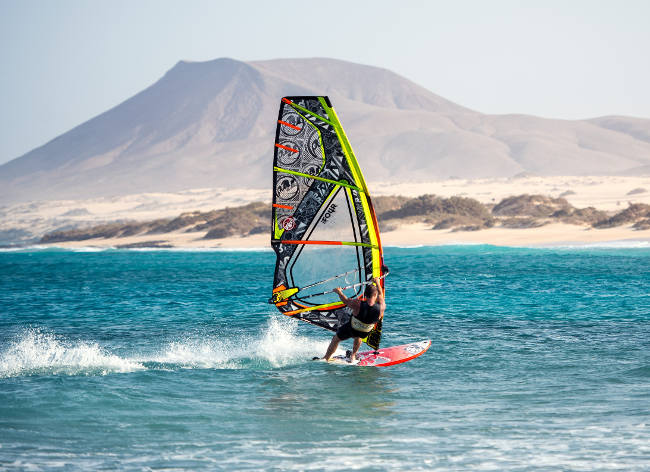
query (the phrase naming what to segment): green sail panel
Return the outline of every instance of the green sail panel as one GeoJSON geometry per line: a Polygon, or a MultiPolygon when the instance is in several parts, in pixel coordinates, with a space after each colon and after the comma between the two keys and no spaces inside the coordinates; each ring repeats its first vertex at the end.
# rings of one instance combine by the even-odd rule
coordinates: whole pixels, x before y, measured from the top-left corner
{"type": "MultiPolygon", "coordinates": [[[[348,140],[328,97],[324,96],[294,96],[281,99],[275,138],[273,166],[273,200],[271,224],[271,243],[276,255],[273,291],[270,301],[284,314],[332,331],[336,330],[350,319],[351,311],[340,303],[338,296],[331,291],[336,287],[352,286],[344,291],[348,297],[362,297],[366,282],[382,275],[382,249],[375,214],[362,173],[348,140]]],[[[381,323],[364,341],[375,349],[379,347],[381,323]]]]}

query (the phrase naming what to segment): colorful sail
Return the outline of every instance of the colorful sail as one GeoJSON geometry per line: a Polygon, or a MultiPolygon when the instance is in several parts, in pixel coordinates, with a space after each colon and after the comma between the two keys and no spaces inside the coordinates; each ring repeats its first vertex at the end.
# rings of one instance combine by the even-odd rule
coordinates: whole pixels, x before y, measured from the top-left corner
{"type": "MultiPolygon", "coordinates": [[[[349,287],[344,292],[349,297],[362,297],[366,285],[375,277],[382,277],[382,250],[376,218],[366,184],[349,142],[328,97],[324,96],[284,97],[281,102],[276,132],[273,168],[273,195],[271,244],[277,256],[272,297],[270,302],[275,304],[282,313],[333,331],[350,319],[351,312],[332,290],[336,287],[349,287]]],[[[379,348],[381,322],[366,339],[366,343],[375,349],[379,348]]]]}

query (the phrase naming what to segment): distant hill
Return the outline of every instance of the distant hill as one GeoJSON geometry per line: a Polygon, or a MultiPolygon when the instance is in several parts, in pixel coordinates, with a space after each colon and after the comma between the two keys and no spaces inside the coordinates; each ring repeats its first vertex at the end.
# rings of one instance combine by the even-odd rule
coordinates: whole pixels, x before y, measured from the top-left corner
{"type": "Polygon", "coordinates": [[[650,172],[650,120],[624,117],[608,117],[578,121],[554,120],[522,115],[486,115],[461,107],[388,70],[331,59],[284,59],[246,63],[226,58],[205,62],[179,62],[156,83],[117,106],[20,157],[0,166],[0,202],[93,197],[205,187],[238,187],[261,188],[270,186],[272,146],[279,98],[286,95],[329,95],[346,129],[368,181],[426,181],[454,176],[469,178],[510,176],[524,172],[545,175],[637,174],[650,172]]]}

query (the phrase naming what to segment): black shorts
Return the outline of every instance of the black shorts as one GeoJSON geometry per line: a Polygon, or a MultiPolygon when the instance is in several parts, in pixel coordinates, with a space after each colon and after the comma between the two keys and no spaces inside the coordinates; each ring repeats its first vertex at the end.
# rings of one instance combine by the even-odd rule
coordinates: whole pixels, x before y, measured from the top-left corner
{"type": "Polygon", "coordinates": [[[355,337],[363,338],[367,337],[369,333],[365,332],[358,331],[352,328],[350,320],[344,324],[338,329],[336,333],[337,337],[341,340],[346,340],[350,338],[355,337]]]}

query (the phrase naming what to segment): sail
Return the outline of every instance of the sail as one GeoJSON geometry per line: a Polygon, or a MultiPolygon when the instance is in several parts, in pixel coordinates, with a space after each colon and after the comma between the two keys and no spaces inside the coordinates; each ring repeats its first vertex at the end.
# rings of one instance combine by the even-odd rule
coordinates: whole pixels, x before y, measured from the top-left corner
{"type": "MultiPolygon", "coordinates": [[[[281,100],[275,139],[273,170],[273,192],[271,244],[277,256],[271,301],[284,314],[333,331],[350,319],[351,310],[343,305],[332,290],[336,287],[350,287],[343,291],[349,298],[362,297],[366,285],[375,277],[382,277],[382,250],[376,217],[364,178],[348,140],[328,97],[324,96],[285,97],[281,100]]],[[[380,346],[381,322],[364,341],[375,350],[380,346]]]]}

